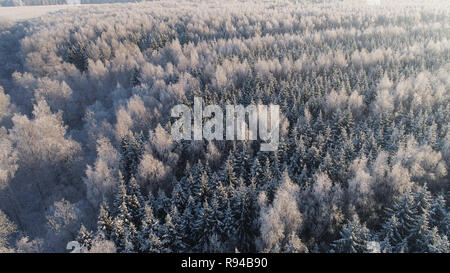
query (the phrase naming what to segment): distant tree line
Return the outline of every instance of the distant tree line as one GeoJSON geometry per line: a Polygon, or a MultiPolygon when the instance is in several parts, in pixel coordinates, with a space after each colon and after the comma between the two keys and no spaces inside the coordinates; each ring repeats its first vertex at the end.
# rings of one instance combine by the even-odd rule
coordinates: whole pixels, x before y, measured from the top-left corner
{"type": "Polygon", "coordinates": [[[126,3],[131,2],[135,3],[147,1],[153,1],[151,0],[0,0],[0,6],[8,7],[17,6],[24,6],[47,5],[54,5],[77,4],[94,4],[115,3],[126,3]]]}

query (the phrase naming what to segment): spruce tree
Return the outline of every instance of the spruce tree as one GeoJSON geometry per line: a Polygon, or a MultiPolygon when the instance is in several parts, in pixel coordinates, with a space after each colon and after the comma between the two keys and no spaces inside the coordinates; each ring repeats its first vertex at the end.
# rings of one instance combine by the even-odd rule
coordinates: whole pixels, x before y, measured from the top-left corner
{"type": "Polygon", "coordinates": [[[181,220],[180,226],[180,230],[182,230],[183,239],[183,243],[187,246],[187,251],[193,250],[192,249],[195,243],[195,239],[193,235],[193,228],[194,222],[196,219],[193,214],[197,214],[197,208],[194,199],[190,196],[189,195],[185,210],[184,211],[181,220]]]}
{"type": "Polygon", "coordinates": [[[126,182],[127,182],[132,178],[130,177],[136,176],[140,161],[142,158],[144,150],[144,144],[143,135],[139,135],[135,136],[131,134],[125,136],[121,138],[120,145],[120,163],[121,171],[123,175],[126,182]]]}
{"type": "Polygon", "coordinates": [[[97,231],[98,233],[102,233],[102,237],[103,237],[109,240],[111,238],[113,230],[113,221],[111,216],[109,210],[108,206],[106,202],[103,202],[100,207],[100,209],[97,224],[97,231]]]}
{"type": "Polygon", "coordinates": [[[362,253],[368,251],[367,247],[370,239],[370,233],[364,224],[361,224],[357,216],[353,216],[353,220],[347,222],[342,228],[340,232],[340,239],[336,240],[332,245],[335,252],[344,253],[362,253]]]}
{"type": "Polygon", "coordinates": [[[160,228],[158,219],[156,218],[150,205],[146,204],[144,207],[144,211],[143,220],[141,226],[141,230],[138,237],[140,245],[139,250],[140,252],[151,253],[157,253],[161,252],[162,247],[162,243],[159,237],[159,232],[160,228]]]}
{"type": "Polygon", "coordinates": [[[161,227],[159,232],[160,234],[162,247],[162,251],[168,253],[173,252],[175,253],[180,252],[184,252],[185,246],[182,240],[182,236],[180,228],[181,219],[180,218],[177,210],[175,206],[172,206],[172,209],[170,213],[166,215],[165,222],[161,227]]]}
{"type": "Polygon", "coordinates": [[[412,192],[408,191],[400,197],[398,201],[394,203],[393,209],[389,211],[388,219],[383,225],[381,233],[380,238],[388,242],[393,252],[408,252],[408,241],[411,235],[411,231],[416,223],[417,208],[415,206],[412,192]]]}
{"type": "Polygon", "coordinates": [[[447,209],[446,202],[444,197],[442,194],[438,194],[436,198],[433,200],[431,209],[430,218],[430,226],[433,227],[437,227],[439,233],[443,236],[450,236],[450,213],[447,209]]]}
{"type": "Polygon", "coordinates": [[[76,239],[82,248],[82,249],[87,250],[88,250],[91,248],[94,237],[92,232],[88,231],[84,225],[82,223],[80,230],[76,239]]]}

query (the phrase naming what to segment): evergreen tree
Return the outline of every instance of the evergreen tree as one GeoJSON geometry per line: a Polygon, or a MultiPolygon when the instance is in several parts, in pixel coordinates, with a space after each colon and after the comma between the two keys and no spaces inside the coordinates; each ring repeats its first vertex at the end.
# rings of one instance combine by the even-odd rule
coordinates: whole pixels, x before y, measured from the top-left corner
{"type": "Polygon", "coordinates": [[[342,228],[340,232],[340,239],[336,240],[332,245],[334,251],[341,253],[359,253],[368,252],[367,246],[370,239],[370,233],[364,224],[361,224],[357,216],[353,216],[353,220],[347,222],[342,228]]]}
{"type": "Polygon", "coordinates": [[[118,187],[113,204],[115,214],[113,220],[113,226],[111,239],[115,242],[116,246],[118,252],[130,252],[137,251],[138,244],[137,235],[137,228],[134,223],[133,215],[138,215],[133,209],[140,210],[140,204],[130,203],[130,199],[136,201],[136,199],[130,197],[127,192],[127,188],[125,182],[120,173],[119,174],[119,183],[118,187]],[[135,208],[132,206],[138,206],[135,208]]]}
{"type": "Polygon", "coordinates": [[[258,157],[255,157],[253,161],[252,166],[250,172],[250,179],[252,178],[256,180],[254,181],[261,181],[263,178],[263,170],[259,160],[258,157]]]}
{"type": "Polygon", "coordinates": [[[415,216],[414,223],[411,229],[408,242],[408,248],[410,252],[417,252],[422,253],[427,251],[428,247],[431,243],[431,233],[429,220],[430,216],[431,202],[432,202],[430,193],[427,189],[426,184],[425,186],[420,187],[414,195],[414,199],[416,208],[417,215],[415,216]]]}
{"type": "Polygon", "coordinates": [[[121,138],[120,145],[120,165],[122,173],[126,182],[127,182],[132,178],[130,177],[136,176],[139,164],[142,158],[144,150],[144,144],[143,135],[138,135],[135,137],[132,133],[121,138]]]}
{"type": "Polygon", "coordinates": [[[187,248],[187,251],[191,251],[196,241],[193,235],[193,228],[192,226],[196,218],[194,217],[194,213],[197,213],[197,210],[196,205],[194,199],[190,196],[189,195],[187,204],[181,219],[180,230],[182,230],[183,239],[182,239],[187,248]]]}
{"type": "Polygon", "coordinates": [[[141,226],[141,230],[139,233],[139,237],[140,247],[138,251],[148,253],[157,253],[161,252],[162,248],[162,243],[159,237],[159,232],[160,228],[158,219],[154,216],[153,211],[150,205],[146,204],[144,208],[144,212],[143,219],[141,226]]]}
{"type": "Polygon", "coordinates": [[[256,241],[259,235],[260,228],[258,218],[259,220],[259,211],[260,211],[257,199],[257,192],[255,179],[252,177],[248,186],[244,188],[244,184],[240,190],[244,192],[243,196],[241,212],[238,223],[240,224],[237,230],[237,241],[239,242],[237,246],[241,252],[256,252],[256,241]]]}
{"type": "Polygon", "coordinates": [[[107,202],[105,202],[101,204],[98,218],[97,231],[102,234],[105,238],[109,240],[111,238],[113,230],[113,221],[110,215],[109,209],[106,203],[107,202]]]}
{"type": "Polygon", "coordinates": [[[176,207],[173,205],[170,214],[167,214],[165,223],[162,228],[161,239],[162,237],[162,246],[165,252],[184,252],[186,246],[185,245],[182,240],[181,219],[176,207]]]}
{"type": "Polygon", "coordinates": [[[88,231],[84,225],[81,225],[81,226],[80,230],[76,239],[82,248],[83,249],[88,250],[91,248],[94,237],[92,232],[88,231]]]}
{"type": "Polygon", "coordinates": [[[134,225],[137,229],[139,229],[141,224],[143,215],[144,213],[143,209],[144,199],[140,191],[140,189],[134,177],[133,176],[127,186],[127,207],[131,215],[131,220],[134,225]]]}
{"type": "Polygon", "coordinates": [[[257,181],[256,180],[258,189],[265,190],[263,191],[268,191],[274,179],[270,166],[270,159],[268,158],[267,157],[264,163],[263,172],[261,181],[257,181]]]}
{"type": "Polygon", "coordinates": [[[437,227],[434,227],[428,234],[429,237],[427,241],[427,249],[423,251],[425,252],[432,253],[449,253],[450,251],[450,244],[447,236],[446,235],[442,236],[439,234],[437,227]]]}
{"type": "Polygon", "coordinates": [[[431,216],[430,222],[430,226],[433,227],[437,227],[439,234],[445,236],[450,236],[450,214],[447,209],[446,202],[443,195],[442,194],[438,194],[436,198],[433,200],[430,218],[431,216]]]}
{"type": "Polygon", "coordinates": [[[212,233],[211,234],[213,224],[213,220],[211,216],[212,212],[207,202],[204,202],[202,208],[201,206],[199,210],[196,219],[192,223],[191,228],[191,232],[190,236],[194,239],[195,243],[193,246],[193,250],[199,252],[204,252],[208,250],[209,246],[209,237],[212,233]]]}
{"type": "Polygon", "coordinates": [[[238,179],[235,170],[235,158],[231,151],[227,159],[224,164],[224,166],[221,172],[221,177],[226,184],[227,185],[236,186],[238,183],[238,179]]]}
{"type": "Polygon", "coordinates": [[[389,211],[389,215],[387,221],[383,225],[380,238],[385,241],[388,242],[393,252],[405,252],[409,251],[408,246],[408,241],[411,235],[411,231],[416,223],[417,208],[415,206],[412,192],[408,191],[395,203],[393,209],[389,211]]]}
{"type": "Polygon", "coordinates": [[[251,161],[248,150],[247,149],[247,145],[244,141],[238,151],[237,156],[235,162],[235,166],[234,170],[236,174],[236,176],[240,176],[243,177],[244,181],[248,181],[249,175],[250,175],[251,161]]]}

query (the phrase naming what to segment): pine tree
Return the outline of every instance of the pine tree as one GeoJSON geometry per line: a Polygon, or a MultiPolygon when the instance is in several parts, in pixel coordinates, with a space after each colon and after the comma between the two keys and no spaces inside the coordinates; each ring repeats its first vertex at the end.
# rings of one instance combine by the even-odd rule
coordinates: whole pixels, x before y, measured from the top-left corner
{"type": "Polygon", "coordinates": [[[127,186],[127,207],[131,215],[131,220],[137,229],[139,229],[141,224],[143,215],[144,213],[143,209],[144,199],[140,191],[140,189],[134,177],[133,176],[127,186]]]}
{"type": "Polygon", "coordinates": [[[295,146],[295,150],[291,157],[289,161],[289,172],[292,177],[296,177],[300,174],[302,169],[301,169],[304,163],[304,157],[306,153],[306,150],[304,146],[303,140],[303,136],[301,136],[298,142],[295,146]]]}
{"type": "Polygon", "coordinates": [[[446,202],[444,197],[442,194],[438,194],[436,198],[433,200],[432,205],[430,216],[430,226],[433,227],[437,227],[439,234],[442,235],[446,236],[450,236],[450,214],[447,210],[446,202]]]}
{"type": "Polygon", "coordinates": [[[181,185],[186,182],[186,178],[184,177],[179,181],[175,181],[174,184],[171,197],[172,197],[172,203],[178,208],[180,212],[183,212],[187,201],[187,199],[190,194],[189,192],[185,192],[182,188],[188,187],[181,185]]]}
{"type": "Polygon", "coordinates": [[[130,177],[136,176],[140,161],[142,158],[144,150],[144,141],[142,135],[137,135],[136,137],[132,135],[127,135],[122,137],[120,143],[120,165],[122,173],[126,182],[127,182],[132,178],[130,177]]]}
{"type": "Polygon", "coordinates": [[[256,247],[255,242],[259,235],[259,222],[256,220],[259,219],[259,206],[257,202],[257,196],[256,183],[254,178],[250,178],[250,186],[241,185],[239,189],[241,193],[240,196],[242,197],[241,206],[241,212],[237,223],[239,223],[236,231],[237,233],[237,245],[238,249],[242,252],[252,252],[256,251],[256,247]]]}
{"type": "Polygon", "coordinates": [[[115,216],[113,220],[113,226],[111,239],[115,242],[118,252],[132,252],[136,250],[135,247],[137,247],[137,229],[133,222],[133,218],[132,213],[129,208],[130,202],[129,203],[130,197],[127,193],[125,182],[119,172],[119,184],[116,193],[114,201],[114,211],[115,216]]]}
{"type": "Polygon", "coordinates": [[[171,213],[171,218],[173,226],[172,250],[176,251],[177,252],[184,252],[186,248],[186,246],[183,241],[183,237],[182,233],[183,231],[181,226],[182,222],[181,216],[178,212],[176,207],[173,207],[171,213]]]}
{"type": "Polygon", "coordinates": [[[105,237],[105,238],[109,240],[111,238],[113,230],[113,221],[110,215],[108,206],[107,206],[106,202],[105,202],[101,204],[100,209],[98,220],[97,229],[98,232],[103,234],[101,235],[105,237]]]}
{"type": "Polygon", "coordinates": [[[231,199],[233,217],[235,222],[234,226],[236,230],[236,246],[239,251],[246,251],[243,249],[246,249],[248,240],[247,238],[248,234],[246,232],[246,225],[245,221],[247,217],[246,217],[248,212],[246,207],[247,203],[246,199],[247,191],[246,187],[244,184],[242,176],[239,181],[241,181],[236,189],[235,188],[234,194],[231,199]]]}
{"type": "Polygon", "coordinates": [[[132,223],[128,226],[124,226],[123,230],[123,234],[121,238],[119,239],[121,239],[117,245],[118,249],[119,252],[128,253],[133,253],[137,251],[137,246],[138,242],[136,237],[137,233],[137,232],[133,224],[132,223]]]}
{"type": "Polygon", "coordinates": [[[197,210],[196,205],[194,199],[190,196],[189,195],[185,210],[184,211],[182,216],[180,225],[180,229],[182,232],[183,238],[183,242],[186,246],[188,251],[192,250],[193,247],[195,243],[196,242],[194,237],[193,236],[192,226],[196,218],[194,218],[194,213],[197,213],[197,210]]]}
{"type": "Polygon", "coordinates": [[[197,199],[202,203],[206,201],[210,198],[210,190],[211,192],[209,185],[209,178],[207,173],[206,170],[204,170],[201,175],[199,183],[199,188],[198,195],[197,199]]]}
{"type": "Polygon", "coordinates": [[[258,157],[255,157],[253,162],[252,165],[250,172],[250,179],[253,178],[256,180],[254,181],[261,181],[263,178],[263,170],[259,160],[258,157]]]}
{"type": "Polygon", "coordinates": [[[417,252],[422,253],[427,251],[428,247],[431,243],[431,233],[429,221],[430,217],[430,212],[432,199],[430,193],[427,189],[426,184],[417,190],[414,195],[415,207],[417,214],[415,217],[413,226],[411,228],[408,243],[408,248],[410,252],[417,252]]]}
{"type": "Polygon", "coordinates": [[[423,252],[436,253],[449,253],[450,251],[450,244],[447,236],[446,235],[442,236],[439,234],[437,227],[435,227],[431,229],[432,230],[428,233],[429,239],[428,237],[427,244],[428,242],[427,249],[423,252]]]}
{"type": "Polygon", "coordinates": [[[270,159],[266,157],[266,161],[264,163],[263,172],[261,181],[257,181],[256,180],[258,189],[260,189],[266,191],[268,190],[274,178],[270,167],[270,159]]]}
{"type": "Polygon", "coordinates": [[[234,156],[231,151],[230,154],[224,164],[224,166],[222,170],[221,171],[221,178],[223,178],[223,181],[228,185],[236,186],[238,182],[238,179],[235,170],[235,160],[234,156]]]}
{"type": "Polygon", "coordinates": [[[289,176],[288,171],[288,169],[286,163],[285,163],[281,169],[276,172],[278,172],[282,171],[282,174],[275,176],[269,182],[267,186],[266,191],[269,202],[270,204],[273,200],[276,192],[279,187],[279,186],[286,177],[287,176],[289,176]]]}
{"type": "Polygon", "coordinates": [[[221,208],[222,203],[219,199],[216,192],[215,191],[209,202],[211,209],[212,214],[210,216],[210,220],[212,223],[212,232],[217,235],[222,234],[223,223],[224,219],[224,212],[225,210],[221,208]]]}
{"type": "Polygon", "coordinates": [[[113,229],[111,239],[114,243],[118,252],[121,253],[121,252],[125,252],[125,247],[126,247],[125,243],[127,239],[126,237],[125,239],[125,231],[126,227],[124,223],[123,219],[122,219],[118,217],[113,220],[113,229]]]}
{"type": "Polygon", "coordinates": [[[364,224],[361,224],[357,216],[353,216],[353,220],[347,222],[342,228],[340,232],[340,239],[336,240],[333,244],[333,250],[340,253],[362,253],[368,251],[367,247],[370,237],[370,233],[364,224]]]}
{"type": "Polygon", "coordinates": [[[208,187],[210,190],[211,191],[215,191],[219,186],[220,183],[221,185],[221,180],[218,173],[213,171],[209,177],[208,182],[208,187]]]}
{"type": "Polygon", "coordinates": [[[175,184],[173,189],[172,198],[180,212],[184,211],[184,209],[187,203],[189,196],[193,195],[192,189],[193,190],[194,181],[191,173],[189,173],[186,171],[184,176],[181,178],[179,182],[175,184]]]}
{"type": "Polygon", "coordinates": [[[332,178],[336,177],[336,173],[333,166],[333,162],[331,157],[329,153],[327,152],[319,168],[319,171],[326,173],[330,178],[330,179],[335,180],[332,178]]]}
{"type": "Polygon", "coordinates": [[[276,151],[272,154],[271,167],[271,172],[274,178],[278,179],[277,180],[281,178],[282,172],[284,171],[284,167],[283,170],[280,165],[279,156],[278,152],[276,151]]]}
{"type": "Polygon", "coordinates": [[[393,252],[408,252],[408,241],[411,235],[411,231],[415,224],[417,212],[417,208],[415,206],[413,196],[411,191],[408,191],[395,203],[393,209],[389,213],[388,219],[383,225],[381,234],[380,238],[388,242],[393,252]]]}
{"type": "Polygon", "coordinates": [[[224,213],[224,219],[222,233],[222,241],[227,242],[232,242],[234,246],[235,238],[237,232],[234,225],[233,213],[232,211],[230,202],[228,200],[226,209],[224,213]]]}
{"type": "Polygon", "coordinates": [[[219,237],[219,241],[228,242],[234,237],[234,223],[233,215],[230,204],[230,201],[228,197],[227,189],[220,182],[218,186],[213,195],[211,202],[211,207],[216,219],[215,227],[215,231],[219,237]]]}
{"type": "Polygon", "coordinates": [[[414,199],[418,215],[424,215],[428,219],[430,215],[430,211],[432,203],[432,198],[431,194],[428,190],[426,183],[424,186],[419,187],[419,188],[414,194],[414,199]]]}
{"type": "Polygon", "coordinates": [[[83,249],[88,250],[91,248],[93,240],[93,233],[87,230],[85,226],[82,224],[78,235],[76,239],[80,245],[83,249]]]}
{"type": "MultiPolygon", "coordinates": [[[[188,179],[187,181],[189,185],[189,190],[190,192],[192,197],[197,201],[201,198],[202,193],[201,192],[202,185],[205,181],[202,182],[206,175],[206,171],[205,167],[201,161],[199,160],[196,164],[195,163],[189,172],[188,179]]],[[[207,181],[207,176],[206,179],[207,181]]]]}
{"type": "Polygon", "coordinates": [[[153,211],[150,205],[146,204],[144,208],[144,212],[143,219],[141,226],[141,230],[138,237],[140,245],[139,250],[140,252],[151,253],[157,253],[161,252],[162,247],[162,243],[159,237],[159,223],[158,219],[154,216],[153,211]]]}
{"type": "Polygon", "coordinates": [[[213,223],[211,216],[212,212],[207,202],[204,202],[202,207],[200,207],[196,219],[192,222],[191,229],[191,235],[195,242],[193,246],[193,250],[199,252],[206,252],[209,247],[209,237],[212,233],[211,232],[213,223]]]}
{"type": "Polygon", "coordinates": [[[162,248],[164,252],[173,252],[175,253],[180,252],[184,252],[186,246],[185,245],[182,240],[182,232],[180,224],[181,224],[181,219],[175,206],[172,206],[171,213],[166,215],[165,222],[160,231],[161,237],[162,248]]]}
{"type": "Polygon", "coordinates": [[[244,181],[248,181],[249,176],[250,172],[251,163],[249,154],[248,152],[246,143],[244,141],[241,146],[237,154],[237,156],[235,162],[235,166],[234,171],[235,169],[236,176],[240,176],[243,177],[244,181]]]}
{"type": "Polygon", "coordinates": [[[156,200],[153,202],[153,206],[155,214],[159,219],[164,219],[165,215],[170,212],[171,207],[172,203],[170,199],[162,188],[158,189],[158,194],[156,200]]]}
{"type": "Polygon", "coordinates": [[[427,251],[432,242],[431,241],[432,238],[430,229],[429,228],[429,223],[428,218],[426,214],[420,214],[415,220],[414,226],[412,227],[408,242],[408,252],[423,253],[427,251]]]}

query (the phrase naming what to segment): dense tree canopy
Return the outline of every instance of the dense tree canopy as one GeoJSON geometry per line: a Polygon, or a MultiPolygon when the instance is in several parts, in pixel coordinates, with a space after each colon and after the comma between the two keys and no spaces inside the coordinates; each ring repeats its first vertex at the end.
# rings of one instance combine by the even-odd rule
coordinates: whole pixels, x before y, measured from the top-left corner
{"type": "Polygon", "coordinates": [[[298,1],[165,2],[87,6],[59,12],[30,21],[0,24],[0,205],[0,252],[64,251],[68,241],[77,240],[86,252],[449,252],[450,218],[450,131],[450,3],[446,1],[397,1],[379,6],[369,6],[362,1],[298,1]],[[172,139],[170,109],[177,104],[193,105],[194,96],[201,96],[206,104],[278,104],[282,114],[279,149],[274,152],[260,152],[260,141],[176,141],[172,139]]]}

